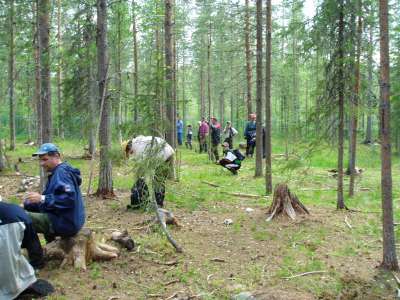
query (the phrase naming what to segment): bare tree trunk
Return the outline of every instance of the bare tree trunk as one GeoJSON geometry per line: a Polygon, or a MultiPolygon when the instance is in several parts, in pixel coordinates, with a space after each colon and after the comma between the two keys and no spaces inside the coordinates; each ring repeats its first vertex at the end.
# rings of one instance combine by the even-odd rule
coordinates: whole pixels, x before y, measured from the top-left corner
{"type": "Polygon", "coordinates": [[[64,129],[63,116],[62,93],[62,66],[61,43],[62,36],[61,29],[61,0],[57,0],[57,47],[58,51],[57,64],[57,98],[58,110],[57,114],[58,120],[58,136],[62,139],[64,139],[64,129]]]}
{"type": "Polygon", "coordinates": [[[391,148],[390,133],[390,70],[389,43],[388,20],[388,0],[380,0],[379,5],[380,37],[380,119],[381,153],[381,182],[382,204],[383,218],[382,222],[383,226],[383,258],[381,266],[386,269],[393,270],[399,270],[398,261],[397,261],[393,219],[392,188],[391,148]]]}
{"type": "Polygon", "coordinates": [[[222,126],[223,126],[224,122],[225,106],[224,90],[223,89],[220,93],[219,100],[219,121],[222,126]]]}
{"type": "MultiPolygon", "coordinates": [[[[211,22],[210,20],[209,27],[208,37],[207,52],[207,86],[208,106],[208,119],[209,121],[212,116],[212,111],[211,90],[211,51],[212,39],[211,26],[211,22]]],[[[208,142],[207,140],[208,146],[208,154],[209,160],[213,161],[212,160],[211,145],[211,131],[209,135],[208,133],[208,142]]]]}
{"type": "Polygon", "coordinates": [[[246,100],[247,108],[247,116],[253,112],[252,109],[252,66],[251,62],[252,58],[252,53],[250,47],[250,33],[249,0],[245,0],[245,46],[246,64],[246,68],[247,90],[247,102],[246,100]]]}
{"type": "Polygon", "coordinates": [[[338,50],[338,60],[337,64],[338,68],[338,102],[339,114],[338,118],[339,122],[338,127],[338,159],[337,196],[337,209],[342,209],[346,208],[344,203],[343,190],[343,171],[344,141],[344,89],[345,85],[344,72],[344,8],[343,0],[339,0],[339,17],[338,50]]]}
{"type": "Polygon", "coordinates": [[[352,129],[350,144],[350,152],[349,169],[350,173],[349,192],[349,197],[352,197],[354,194],[354,190],[356,171],[355,173],[356,161],[356,150],[357,140],[358,118],[358,104],[359,100],[360,78],[360,62],[361,48],[362,28],[361,9],[362,5],[361,0],[357,1],[358,9],[357,7],[358,17],[357,34],[356,53],[355,76],[354,93],[352,98],[353,102],[351,106],[352,111],[351,122],[351,131],[352,129]]]}
{"type": "Polygon", "coordinates": [[[41,91],[42,113],[42,138],[43,142],[52,142],[52,121],[51,98],[50,64],[50,52],[49,35],[50,29],[49,24],[50,0],[39,0],[39,4],[38,8],[39,14],[39,51],[41,75],[41,91]]]}
{"type": "Polygon", "coordinates": [[[9,103],[9,116],[10,138],[10,150],[15,150],[16,139],[15,116],[15,100],[14,89],[15,67],[15,37],[14,39],[15,31],[14,6],[14,0],[10,0],[9,3],[9,58],[8,65],[9,63],[8,74],[8,81],[9,103]]]}
{"type": "Polygon", "coordinates": [[[372,141],[372,121],[373,97],[373,93],[372,89],[373,85],[373,54],[374,50],[373,43],[373,26],[371,23],[369,26],[369,36],[368,63],[368,86],[367,91],[368,103],[367,108],[368,106],[367,115],[367,120],[366,133],[364,143],[371,143],[372,141]]]}
{"type": "Polygon", "coordinates": [[[272,9],[271,0],[266,0],[266,61],[265,78],[266,82],[265,87],[265,96],[266,100],[265,109],[265,150],[265,181],[266,193],[268,194],[272,193],[272,155],[271,134],[272,130],[271,115],[271,66],[272,44],[271,37],[272,39],[272,16],[271,18],[272,9]]]}
{"type": "Polygon", "coordinates": [[[98,188],[96,194],[105,197],[113,196],[112,165],[110,154],[111,144],[111,128],[110,124],[111,104],[110,100],[107,94],[107,86],[108,58],[107,35],[107,0],[97,0],[97,50],[98,72],[99,96],[100,107],[103,102],[103,109],[102,109],[99,133],[100,151],[100,170],[98,188]]]}
{"type": "Polygon", "coordinates": [[[256,66],[256,74],[257,78],[256,89],[256,108],[257,112],[256,127],[256,152],[255,173],[255,177],[261,177],[263,172],[262,171],[262,154],[263,150],[262,147],[263,143],[262,130],[262,0],[257,0],[256,4],[257,14],[256,12],[257,26],[257,50],[256,59],[257,57],[256,66]]]}
{"type": "Polygon", "coordinates": [[[121,64],[121,53],[122,49],[121,40],[121,0],[119,0],[117,7],[117,37],[116,70],[116,87],[117,91],[116,92],[115,115],[115,119],[117,128],[117,132],[118,140],[121,145],[122,142],[122,122],[121,118],[122,112],[121,95],[122,87],[121,64]]]}
{"type": "Polygon", "coordinates": [[[174,67],[173,48],[173,26],[172,22],[173,4],[173,0],[165,0],[165,21],[164,25],[165,41],[165,63],[166,71],[165,69],[166,91],[166,99],[167,121],[166,136],[166,140],[175,150],[176,146],[176,139],[175,132],[174,128],[176,127],[176,117],[174,93],[174,75],[175,71],[174,67]]]}
{"type": "Polygon", "coordinates": [[[38,0],[36,0],[33,5],[33,10],[35,17],[35,22],[34,29],[35,35],[33,41],[34,50],[35,70],[35,89],[34,96],[36,107],[36,127],[37,143],[38,145],[42,144],[42,105],[40,93],[41,89],[40,73],[39,40],[39,17],[38,0]]]}
{"type": "Polygon", "coordinates": [[[132,17],[133,45],[133,50],[134,68],[133,73],[134,95],[134,120],[136,124],[138,120],[138,105],[137,101],[138,93],[138,48],[137,35],[136,14],[136,5],[135,0],[132,0],[132,17]]]}
{"type": "Polygon", "coordinates": [[[200,66],[200,118],[205,117],[205,96],[204,85],[205,87],[204,80],[204,69],[202,63],[200,66]]]}

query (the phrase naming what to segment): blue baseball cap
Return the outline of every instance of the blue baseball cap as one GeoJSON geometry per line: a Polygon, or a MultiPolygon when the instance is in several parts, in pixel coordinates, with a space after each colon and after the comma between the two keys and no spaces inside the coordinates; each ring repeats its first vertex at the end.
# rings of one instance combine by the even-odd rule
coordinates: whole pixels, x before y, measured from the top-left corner
{"type": "Polygon", "coordinates": [[[32,154],[32,156],[35,156],[42,155],[46,154],[50,152],[55,152],[59,153],[59,149],[54,144],[50,143],[45,143],[41,145],[38,151],[32,154]]]}

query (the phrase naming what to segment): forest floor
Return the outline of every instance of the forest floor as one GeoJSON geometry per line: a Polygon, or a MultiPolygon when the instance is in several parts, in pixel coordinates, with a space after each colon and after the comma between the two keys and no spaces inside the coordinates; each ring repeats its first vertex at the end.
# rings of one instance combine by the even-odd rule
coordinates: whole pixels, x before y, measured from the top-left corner
{"type": "MultiPolygon", "coordinates": [[[[264,197],[264,178],[254,179],[254,160],[246,159],[238,176],[233,176],[227,171],[209,162],[206,154],[200,154],[181,148],[180,182],[167,182],[166,208],[174,212],[183,227],[168,227],[171,233],[184,250],[183,254],[176,253],[156,225],[142,225],[144,220],[151,219],[155,213],[126,210],[133,181],[129,166],[120,161],[115,162],[113,173],[116,198],[104,200],[91,196],[86,198],[87,219],[86,226],[94,229],[107,238],[111,229],[128,230],[137,245],[134,251],[121,250],[121,255],[112,261],[91,263],[86,272],[75,270],[71,267],[60,268],[58,261],[51,261],[37,276],[50,280],[56,288],[56,293],[47,299],[228,299],[242,292],[250,292],[258,299],[395,299],[397,285],[391,273],[385,273],[379,269],[382,252],[379,176],[379,148],[361,146],[358,165],[365,170],[357,180],[356,196],[351,199],[346,198],[346,204],[357,212],[336,211],[336,181],[327,170],[335,167],[335,152],[325,149],[316,151],[308,158],[304,157],[305,149],[292,154],[288,162],[281,154],[284,149],[274,148],[274,183],[287,182],[292,190],[310,211],[310,215],[299,216],[294,222],[282,217],[267,223],[266,212],[272,197],[264,197]],[[259,198],[247,198],[229,195],[224,192],[233,192],[259,195],[259,198]],[[298,277],[284,278],[311,271],[321,272],[298,277]],[[234,222],[230,225],[225,225],[224,220],[229,218],[234,222]],[[204,181],[214,183],[220,187],[209,186],[204,181]]],[[[67,161],[82,170],[84,182],[82,192],[86,192],[89,162],[78,158],[82,153],[83,146],[70,142],[60,143],[67,161]]],[[[0,195],[5,199],[19,203],[24,194],[17,192],[20,180],[18,176],[0,176],[0,195]]],[[[13,161],[20,157],[24,162],[19,165],[21,172],[28,175],[38,175],[37,162],[29,157],[35,148],[20,145],[20,150],[8,154],[13,161]]],[[[394,159],[394,197],[395,219],[399,221],[399,189],[396,184],[400,178],[399,161],[394,159]]]]}

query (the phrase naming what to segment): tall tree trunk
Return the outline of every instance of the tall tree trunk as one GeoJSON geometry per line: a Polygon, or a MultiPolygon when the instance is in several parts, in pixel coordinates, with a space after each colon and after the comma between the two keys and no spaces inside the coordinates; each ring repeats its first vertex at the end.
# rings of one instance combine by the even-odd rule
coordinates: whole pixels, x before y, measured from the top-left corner
{"type": "Polygon", "coordinates": [[[34,40],[33,38],[35,69],[35,87],[34,98],[36,109],[36,135],[37,144],[40,145],[42,144],[42,105],[40,93],[41,93],[40,66],[40,62],[39,39],[39,10],[38,8],[39,0],[36,0],[33,4],[33,11],[35,16],[34,33],[34,40]]]}
{"type": "Polygon", "coordinates": [[[204,68],[202,64],[200,66],[200,118],[205,117],[205,109],[206,111],[205,104],[205,92],[204,85],[205,87],[204,72],[204,68]]]}
{"type": "Polygon", "coordinates": [[[165,0],[165,21],[164,25],[165,43],[165,65],[166,95],[167,124],[166,133],[166,140],[175,150],[176,146],[176,138],[175,134],[176,120],[175,101],[174,96],[174,73],[173,44],[173,39],[172,35],[173,27],[172,20],[173,4],[173,0],[165,0]]]}
{"type": "Polygon", "coordinates": [[[86,65],[85,63],[87,80],[86,83],[86,94],[89,102],[88,105],[89,109],[88,110],[89,121],[88,119],[89,131],[88,143],[89,145],[89,154],[94,157],[96,150],[96,146],[97,126],[96,118],[98,115],[98,111],[97,98],[98,92],[96,88],[96,82],[95,78],[94,69],[93,58],[91,52],[91,44],[93,41],[93,33],[91,29],[92,23],[92,11],[88,4],[86,8],[86,20],[84,32],[84,42],[86,54],[86,65]]]}
{"type": "Polygon", "coordinates": [[[117,130],[117,134],[120,145],[122,142],[122,107],[121,98],[122,86],[121,63],[121,53],[122,49],[121,32],[121,0],[119,0],[117,7],[117,34],[116,69],[116,88],[115,119],[117,130]]]}
{"type": "Polygon", "coordinates": [[[225,104],[224,91],[223,89],[220,93],[219,100],[219,121],[222,126],[223,126],[224,122],[225,108],[225,104]]]}
{"type": "Polygon", "coordinates": [[[107,75],[109,66],[108,63],[107,28],[107,0],[97,0],[97,55],[98,71],[99,99],[101,109],[101,117],[99,131],[100,153],[100,170],[98,188],[96,194],[105,197],[113,196],[112,165],[110,154],[111,144],[111,128],[110,124],[111,104],[110,100],[107,94],[107,82],[108,84],[107,75]]]}
{"type": "Polygon", "coordinates": [[[349,191],[349,195],[351,198],[354,194],[355,177],[356,157],[357,134],[358,124],[358,105],[359,101],[360,79],[360,62],[361,48],[362,28],[361,9],[362,5],[361,0],[357,0],[357,9],[358,19],[357,30],[356,55],[355,72],[354,93],[352,98],[353,100],[351,107],[351,114],[352,112],[351,121],[351,130],[350,151],[349,168],[350,174],[349,191]]]}
{"type": "Polygon", "coordinates": [[[161,135],[161,131],[164,135],[166,131],[164,122],[165,120],[163,104],[162,89],[163,84],[162,83],[162,73],[161,69],[162,65],[161,53],[160,30],[157,23],[155,31],[155,37],[156,59],[156,76],[155,74],[156,79],[154,109],[154,113],[152,122],[151,127],[155,127],[153,133],[155,136],[161,135]],[[156,121],[159,120],[159,122],[156,121]]]}
{"type": "MultiPolygon", "coordinates": [[[[211,47],[212,43],[211,22],[210,20],[209,27],[208,37],[207,52],[207,87],[208,107],[208,120],[211,121],[210,118],[211,118],[213,113],[212,111],[211,90],[211,47]]],[[[212,162],[211,143],[211,134],[209,134],[208,137],[208,154],[209,160],[211,160],[212,162]]]]}
{"type": "Polygon", "coordinates": [[[265,185],[267,194],[272,194],[272,155],[271,134],[272,130],[271,115],[271,67],[272,45],[272,16],[271,18],[272,9],[271,0],[266,0],[266,61],[265,78],[266,82],[265,87],[265,97],[266,101],[265,108],[265,148],[265,185]]]}
{"type": "Polygon", "coordinates": [[[262,0],[257,0],[256,5],[256,13],[257,25],[256,27],[257,31],[257,35],[256,72],[256,109],[257,113],[256,126],[256,150],[255,173],[255,177],[261,177],[263,172],[262,169],[263,136],[262,135],[262,86],[263,88],[262,81],[262,0]]]}
{"type": "Polygon", "coordinates": [[[247,108],[247,116],[253,112],[252,109],[252,65],[251,61],[252,59],[252,55],[250,45],[250,20],[249,14],[250,16],[249,7],[249,0],[245,0],[245,46],[246,64],[246,68],[247,90],[247,102],[246,100],[247,108]]]}
{"type": "Polygon", "coordinates": [[[8,81],[9,103],[9,117],[10,139],[10,150],[15,150],[16,139],[15,116],[15,100],[14,89],[15,67],[15,37],[14,39],[15,31],[14,6],[14,0],[10,0],[9,3],[9,58],[8,65],[9,63],[8,74],[8,81]]]}
{"type": "Polygon", "coordinates": [[[344,7],[343,0],[339,0],[339,16],[338,49],[338,59],[337,63],[338,81],[338,106],[339,110],[338,123],[338,158],[337,197],[337,209],[343,209],[346,207],[344,203],[343,188],[343,171],[344,141],[344,89],[345,85],[344,72],[344,7]]]}
{"type": "Polygon", "coordinates": [[[367,108],[368,106],[367,115],[367,122],[365,139],[364,143],[371,143],[372,141],[372,119],[373,101],[374,103],[373,97],[374,97],[372,89],[373,85],[373,54],[374,50],[373,43],[373,26],[371,23],[369,26],[369,37],[368,60],[368,83],[367,94],[368,100],[367,108]]]}
{"type": "Polygon", "coordinates": [[[137,100],[138,94],[138,49],[137,34],[136,13],[136,5],[135,0],[132,0],[132,20],[133,42],[133,54],[134,66],[133,75],[134,97],[134,122],[137,123],[138,119],[138,98],[137,100]]]}
{"type": "Polygon", "coordinates": [[[399,270],[398,261],[397,261],[395,240],[393,220],[392,187],[391,151],[390,130],[390,70],[389,43],[388,20],[388,0],[380,0],[379,5],[380,39],[380,125],[381,147],[381,182],[382,204],[383,217],[382,221],[383,227],[383,258],[381,266],[386,269],[393,270],[399,270]]]}
{"type": "Polygon", "coordinates": [[[50,29],[49,24],[50,0],[39,0],[39,4],[38,8],[39,14],[39,55],[40,59],[41,79],[41,92],[42,114],[42,142],[52,142],[52,129],[53,131],[52,122],[51,90],[50,71],[50,52],[49,35],[50,29]]]}
{"type": "Polygon", "coordinates": [[[57,0],[57,47],[58,51],[57,62],[57,101],[58,107],[57,111],[58,111],[57,115],[58,119],[58,136],[62,139],[64,139],[63,106],[62,103],[62,65],[61,42],[62,38],[61,27],[61,0],[57,0]]]}

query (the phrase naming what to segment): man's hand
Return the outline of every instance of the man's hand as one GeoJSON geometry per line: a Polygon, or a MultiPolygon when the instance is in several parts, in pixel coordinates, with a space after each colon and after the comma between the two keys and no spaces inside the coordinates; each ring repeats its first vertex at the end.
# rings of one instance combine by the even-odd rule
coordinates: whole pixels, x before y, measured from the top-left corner
{"type": "Polygon", "coordinates": [[[41,201],[42,197],[42,195],[36,192],[31,192],[27,193],[27,194],[25,198],[25,201],[28,203],[39,203],[41,201]]]}

